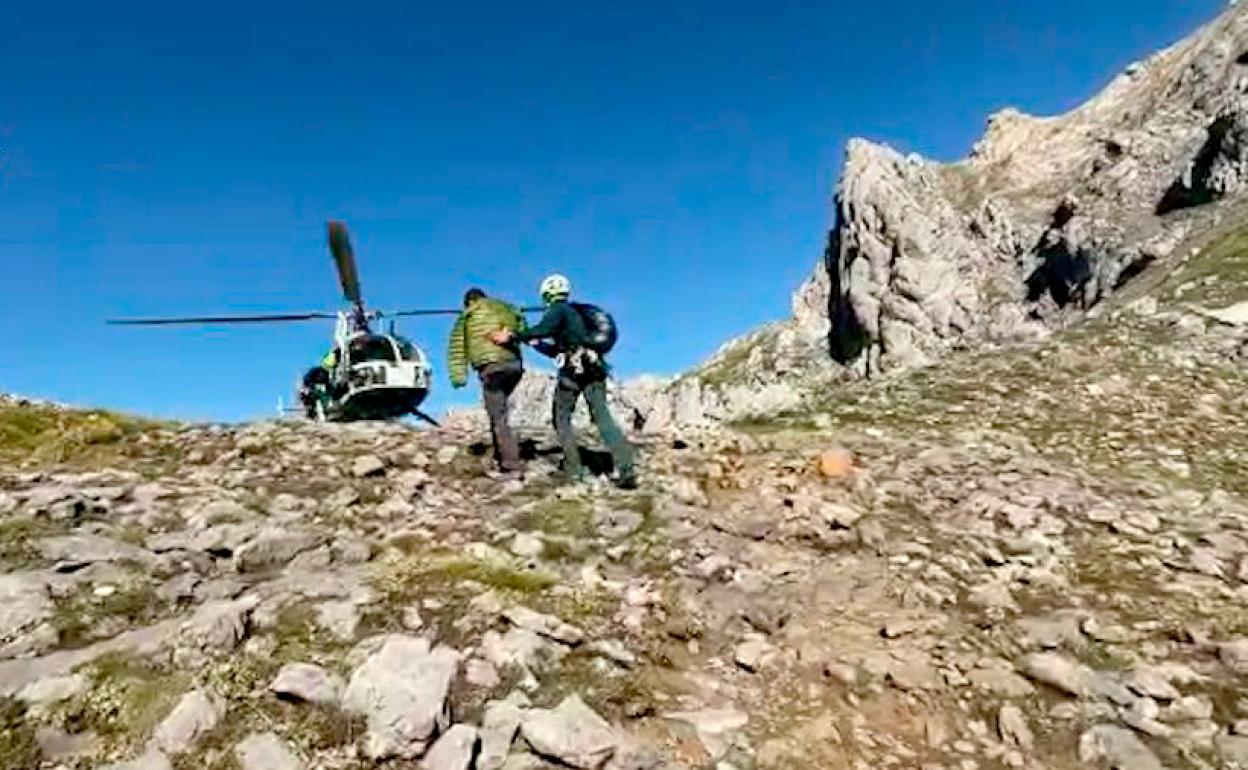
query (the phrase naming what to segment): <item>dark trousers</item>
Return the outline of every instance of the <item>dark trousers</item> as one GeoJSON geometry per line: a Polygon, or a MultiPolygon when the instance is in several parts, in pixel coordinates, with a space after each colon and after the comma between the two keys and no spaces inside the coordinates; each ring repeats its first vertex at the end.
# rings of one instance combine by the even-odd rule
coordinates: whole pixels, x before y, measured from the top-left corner
{"type": "Polygon", "coordinates": [[[523,367],[520,361],[486,364],[478,370],[483,390],[485,407],[490,423],[495,458],[504,472],[522,470],[519,444],[509,422],[510,397],[523,377],[523,367]]]}
{"type": "Polygon", "coordinates": [[[598,429],[603,442],[612,455],[615,466],[621,476],[631,476],[634,470],[635,459],[633,449],[616,422],[608,406],[605,374],[600,371],[577,373],[565,370],[559,373],[554,399],[554,425],[564,456],[564,471],[571,476],[579,476],[582,471],[578,444],[571,420],[579,399],[583,394],[587,403],[592,420],[598,429]]]}

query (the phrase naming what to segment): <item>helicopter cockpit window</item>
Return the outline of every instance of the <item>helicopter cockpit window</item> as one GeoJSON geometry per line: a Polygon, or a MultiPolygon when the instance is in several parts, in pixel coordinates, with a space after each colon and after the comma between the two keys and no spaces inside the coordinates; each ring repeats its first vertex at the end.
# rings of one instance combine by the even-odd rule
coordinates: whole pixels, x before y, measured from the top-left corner
{"type": "Polygon", "coordinates": [[[400,358],[405,361],[412,361],[417,360],[416,350],[412,344],[406,340],[396,339],[395,342],[399,351],[400,358]]]}
{"type": "Polygon", "coordinates": [[[351,358],[353,362],[377,361],[395,362],[395,350],[386,337],[368,337],[351,342],[351,358]]]}

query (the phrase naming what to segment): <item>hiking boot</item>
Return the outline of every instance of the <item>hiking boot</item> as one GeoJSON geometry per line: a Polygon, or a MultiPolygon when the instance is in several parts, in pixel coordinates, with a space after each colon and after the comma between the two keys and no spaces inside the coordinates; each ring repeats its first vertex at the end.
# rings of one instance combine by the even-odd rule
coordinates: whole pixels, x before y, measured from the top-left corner
{"type": "Polygon", "coordinates": [[[622,490],[636,490],[638,487],[638,480],[635,470],[630,469],[622,469],[619,473],[615,483],[618,488],[622,490]]]}
{"type": "Polygon", "coordinates": [[[554,473],[552,477],[558,485],[564,486],[565,485],[570,486],[582,484],[587,480],[587,475],[583,469],[578,468],[571,471],[565,470],[561,470],[554,473]]]}

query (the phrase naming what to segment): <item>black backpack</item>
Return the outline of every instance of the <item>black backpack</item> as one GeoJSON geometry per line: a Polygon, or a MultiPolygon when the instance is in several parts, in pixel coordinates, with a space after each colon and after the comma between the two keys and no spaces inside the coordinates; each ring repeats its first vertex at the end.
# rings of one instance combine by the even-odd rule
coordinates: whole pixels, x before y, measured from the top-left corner
{"type": "Polygon", "coordinates": [[[595,305],[584,303],[571,303],[572,307],[579,313],[583,320],[587,331],[587,338],[586,347],[602,355],[608,354],[618,341],[618,329],[615,321],[609,313],[595,305]]]}

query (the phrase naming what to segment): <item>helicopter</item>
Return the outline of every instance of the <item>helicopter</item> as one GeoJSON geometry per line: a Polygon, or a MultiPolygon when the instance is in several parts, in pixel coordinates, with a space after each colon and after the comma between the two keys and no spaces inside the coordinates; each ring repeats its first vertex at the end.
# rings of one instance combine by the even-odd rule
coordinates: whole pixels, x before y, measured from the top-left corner
{"type": "Polygon", "coordinates": [[[306,418],[322,422],[347,422],[365,420],[392,420],[411,415],[435,425],[437,421],[419,410],[432,388],[432,365],[422,349],[395,331],[394,317],[456,316],[460,311],[447,309],[422,309],[387,312],[368,309],[364,303],[356,261],[345,223],[331,220],[328,224],[328,244],[348,308],[334,312],[281,313],[260,315],[125,319],[108,320],[109,325],[138,326],[204,325],[302,322],[325,319],[335,321],[333,348],[321,365],[306,372],[296,394],[306,418]],[[373,326],[384,319],[388,322],[386,332],[375,332],[373,326]]]}

